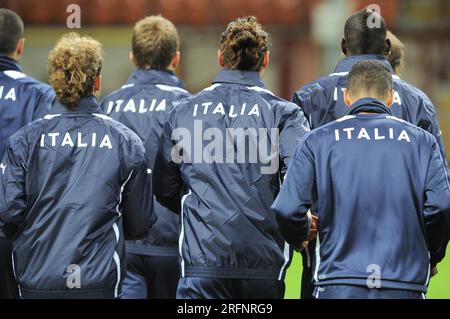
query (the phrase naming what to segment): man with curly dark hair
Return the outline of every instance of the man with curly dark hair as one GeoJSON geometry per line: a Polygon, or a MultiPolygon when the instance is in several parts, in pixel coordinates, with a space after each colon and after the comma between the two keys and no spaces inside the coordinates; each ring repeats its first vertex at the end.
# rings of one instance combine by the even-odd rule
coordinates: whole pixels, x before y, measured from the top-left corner
{"type": "Polygon", "coordinates": [[[298,140],[309,130],[306,118],[297,106],[276,96],[264,87],[261,77],[269,64],[269,35],[254,17],[244,17],[231,22],[221,36],[218,58],[222,70],[214,80],[212,85],[191,98],[184,99],[171,113],[165,127],[159,152],[156,159],[153,179],[156,198],[165,206],[181,215],[180,255],[181,259],[181,278],[178,285],[177,298],[284,298],[284,276],[292,255],[292,250],[282,238],[277,227],[274,214],[270,207],[280,187],[280,183],[298,140]],[[180,198],[180,193],[187,186],[188,194],[180,198]]]}

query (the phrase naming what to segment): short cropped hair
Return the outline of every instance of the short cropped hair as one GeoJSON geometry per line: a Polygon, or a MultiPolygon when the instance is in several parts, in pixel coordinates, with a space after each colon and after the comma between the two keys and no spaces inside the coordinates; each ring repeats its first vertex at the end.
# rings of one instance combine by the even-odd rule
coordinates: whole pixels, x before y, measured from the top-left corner
{"type": "Polygon", "coordinates": [[[254,16],[249,16],[245,17],[239,18],[229,23],[225,31],[221,34],[220,43],[220,49],[222,53],[224,65],[226,69],[248,71],[260,71],[265,53],[269,50],[270,42],[269,34],[264,29],[254,16]]]}
{"type": "Polygon", "coordinates": [[[392,75],[388,67],[380,62],[371,60],[369,61],[362,61],[355,64],[352,68],[347,77],[347,89],[350,94],[355,96],[364,94],[365,93],[371,93],[375,94],[380,98],[388,96],[389,92],[393,89],[393,84],[392,75]]]}
{"type": "Polygon", "coordinates": [[[0,11],[0,54],[10,55],[14,52],[20,39],[24,38],[23,37],[24,29],[24,25],[22,20],[16,13],[12,11],[7,9],[1,8],[0,11]]]}
{"type": "Polygon", "coordinates": [[[344,29],[344,36],[348,50],[352,55],[373,54],[383,55],[384,53],[387,29],[385,21],[379,14],[366,8],[351,15],[346,21],[344,29]],[[379,24],[371,25],[369,23],[374,17],[378,20],[379,24]]]}
{"type": "Polygon", "coordinates": [[[174,56],[179,49],[180,42],[177,30],[173,23],[159,15],[157,16],[149,16],[140,20],[135,24],[132,39],[132,51],[138,68],[143,69],[149,69],[164,70],[169,66],[174,56]]]}
{"type": "Polygon", "coordinates": [[[53,87],[59,100],[69,109],[73,110],[77,102],[82,98],[92,95],[96,77],[100,74],[102,67],[103,60],[102,55],[102,48],[100,43],[94,39],[88,36],[81,36],[75,32],[64,34],[49,54],[48,63],[49,82],[53,87]]]}

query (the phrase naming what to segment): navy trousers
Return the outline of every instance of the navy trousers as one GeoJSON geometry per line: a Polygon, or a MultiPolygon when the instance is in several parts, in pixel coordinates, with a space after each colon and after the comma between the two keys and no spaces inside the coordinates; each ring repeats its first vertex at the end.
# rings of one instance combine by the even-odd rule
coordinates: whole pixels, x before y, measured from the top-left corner
{"type": "Polygon", "coordinates": [[[318,299],[425,299],[425,295],[421,292],[405,290],[388,289],[378,288],[369,288],[364,286],[344,285],[330,285],[328,286],[324,286],[316,287],[314,292],[314,296],[318,299]]]}
{"type": "Polygon", "coordinates": [[[179,278],[179,272],[178,256],[173,256],[169,257],[165,256],[150,256],[131,254],[127,254],[127,272],[122,287],[123,292],[122,299],[175,299],[176,295],[177,286],[179,278]]]}
{"type": "Polygon", "coordinates": [[[13,273],[12,260],[12,243],[9,241],[4,239],[0,239],[0,299],[14,299],[19,298],[18,285],[16,281],[13,273]]]}
{"type": "Polygon", "coordinates": [[[272,280],[229,279],[218,278],[184,277],[179,280],[177,292],[177,299],[281,299],[284,297],[285,287],[284,281],[272,280]]]}

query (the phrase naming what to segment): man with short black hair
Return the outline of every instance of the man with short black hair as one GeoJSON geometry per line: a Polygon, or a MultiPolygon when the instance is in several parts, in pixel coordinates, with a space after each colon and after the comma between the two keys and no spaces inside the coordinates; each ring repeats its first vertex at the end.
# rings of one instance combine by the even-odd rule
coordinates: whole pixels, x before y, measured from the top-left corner
{"type": "MultiPolygon", "coordinates": [[[[132,50],[129,58],[136,68],[124,86],[106,97],[102,102],[102,108],[108,115],[126,125],[139,135],[144,143],[148,163],[153,166],[163,128],[169,113],[173,109],[173,103],[191,95],[184,89],[184,83],[175,75],[175,70],[180,61],[179,42],[179,35],[173,23],[161,16],[149,16],[137,22],[132,35],[132,50]]],[[[178,253],[178,239],[179,217],[154,200],[154,210],[158,217],[157,222],[144,240],[126,242],[128,267],[123,290],[123,298],[130,299],[156,298],[160,299],[175,298],[179,276],[178,253]]]]}
{"type": "MultiPolygon", "coordinates": [[[[17,14],[10,10],[2,8],[0,10],[0,160],[3,156],[8,138],[26,124],[46,114],[55,96],[51,87],[23,74],[18,61],[21,57],[24,51],[25,38],[23,38],[24,26],[22,19],[17,14]]],[[[11,262],[11,245],[9,241],[0,239],[0,283],[0,298],[11,298],[18,297],[17,284],[14,278],[11,262]]],[[[0,162],[0,169],[5,169],[5,164],[0,162]]]]}
{"type": "MultiPolygon", "coordinates": [[[[384,18],[376,12],[368,9],[363,9],[350,16],[345,23],[344,36],[341,42],[342,53],[347,57],[339,61],[333,73],[318,80],[306,85],[293,94],[293,102],[300,106],[308,119],[313,130],[343,116],[347,110],[344,100],[343,90],[346,86],[347,79],[346,77],[352,66],[361,61],[370,60],[377,61],[384,64],[392,74],[393,80],[394,98],[391,110],[392,114],[413,124],[429,132],[436,138],[441,154],[447,167],[444,145],[435,109],[432,103],[425,93],[396,76],[387,58],[391,48],[391,40],[386,36],[387,28],[384,18]]],[[[308,247],[302,252],[303,260],[302,291],[301,289],[302,298],[312,298],[312,267],[314,263],[315,249],[315,243],[311,242],[308,247]]]]}
{"type": "Polygon", "coordinates": [[[348,75],[347,87],[344,91],[344,101],[349,107],[342,118],[314,130],[303,138],[289,167],[282,188],[273,205],[282,235],[292,246],[300,248],[310,232],[311,215],[306,212],[317,202],[318,227],[314,273],[315,297],[328,299],[345,298],[402,298],[423,298],[429,283],[431,270],[443,259],[449,238],[450,188],[446,169],[435,137],[424,130],[394,116],[389,108],[394,99],[392,75],[386,66],[376,61],[363,61],[355,64],[348,75]]]}

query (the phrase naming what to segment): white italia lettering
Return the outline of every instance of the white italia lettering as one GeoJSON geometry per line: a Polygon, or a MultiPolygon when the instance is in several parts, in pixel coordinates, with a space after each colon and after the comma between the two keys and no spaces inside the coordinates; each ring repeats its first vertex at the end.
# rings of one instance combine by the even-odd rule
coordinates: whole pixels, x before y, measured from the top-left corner
{"type": "Polygon", "coordinates": [[[156,99],[152,99],[152,100],[149,111],[154,111],[156,104],[157,100],[156,99]]]}
{"type": "Polygon", "coordinates": [[[166,109],[166,101],[167,100],[163,99],[156,108],[155,111],[165,111],[166,109]]]}
{"type": "Polygon", "coordinates": [[[56,146],[56,137],[60,135],[60,133],[49,133],[48,135],[51,139],[51,144],[52,146],[56,146]]]}
{"type": "Polygon", "coordinates": [[[44,147],[48,144],[53,147],[59,147],[84,148],[93,147],[104,148],[112,149],[112,143],[110,137],[106,134],[102,136],[101,140],[97,138],[97,133],[86,133],[84,134],[80,132],[74,133],[70,133],[68,132],[64,133],[54,132],[50,132],[52,133],[42,134],[40,140],[40,147],[44,147]]]}
{"type": "Polygon", "coordinates": [[[393,102],[393,104],[396,103],[399,105],[402,105],[401,99],[399,93],[396,91],[394,91],[393,102]]]}
{"type": "Polygon", "coordinates": [[[209,103],[202,103],[203,109],[204,107],[203,114],[205,115],[207,114],[209,106],[212,105],[212,102],[207,102],[209,103]]]}
{"type": "Polygon", "coordinates": [[[248,110],[246,102],[241,105],[230,105],[228,111],[222,102],[218,102],[217,104],[213,104],[213,102],[206,102],[201,104],[195,104],[193,108],[193,116],[195,117],[201,114],[205,115],[209,114],[227,116],[231,118],[235,118],[239,116],[260,116],[260,109],[258,104],[254,104],[252,108],[248,110]]]}
{"type": "Polygon", "coordinates": [[[343,139],[350,140],[359,140],[364,139],[368,141],[374,140],[375,141],[393,140],[394,141],[405,141],[409,143],[411,142],[410,138],[406,130],[399,131],[395,131],[394,128],[370,128],[370,129],[362,127],[362,128],[357,128],[358,132],[357,136],[351,133],[356,129],[353,127],[346,128],[340,129],[335,129],[334,132],[335,141],[339,141],[343,139]]]}
{"type": "Polygon", "coordinates": [[[346,128],[342,130],[347,133],[347,138],[350,139],[352,138],[352,131],[354,131],[354,128],[353,127],[349,128],[346,128]]]}
{"type": "Polygon", "coordinates": [[[66,133],[63,140],[61,144],[61,146],[70,145],[71,147],[75,147],[75,146],[71,138],[69,133],[66,133]]]}
{"type": "Polygon", "coordinates": [[[196,117],[197,116],[198,104],[195,104],[194,107],[193,116],[196,117]]]}
{"type": "Polygon", "coordinates": [[[214,114],[221,113],[219,114],[225,115],[225,110],[222,103],[219,103],[214,110],[213,113],[214,114]]]}
{"type": "Polygon", "coordinates": [[[229,117],[233,118],[236,117],[238,116],[236,115],[238,114],[234,113],[234,105],[231,105],[230,108],[229,117]]]}
{"type": "Polygon", "coordinates": [[[8,90],[3,86],[0,86],[0,99],[16,101],[16,93],[15,88],[12,88],[8,90]],[[4,92],[6,92],[7,91],[7,92],[5,96],[3,96],[4,92]]]}
{"type": "Polygon", "coordinates": [[[130,99],[126,105],[123,110],[123,112],[131,112],[136,113],[136,108],[135,103],[133,99],[130,99]]]}
{"type": "Polygon", "coordinates": [[[79,147],[83,147],[83,148],[88,146],[88,144],[87,143],[83,143],[82,140],[82,133],[80,132],[79,131],[77,135],[78,137],[77,142],[77,146],[79,147]]]}
{"type": "Polygon", "coordinates": [[[112,145],[110,139],[108,135],[105,135],[102,141],[99,146],[101,148],[106,147],[110,149],[112,149],[112,145]]]}
{"type": "Polygon", "coordinates": [[[148,110],[145,106],[145,101],[144,99],[140,99],[139,106],[139,111],[137,112],[141,113],[145,113],[149,111],[148,110]]]}
{"type": "Polygon", "coordinates": [[[408,142],[410,142],[410,140],[409,136],[405,130],[402,130],[402,131],[399,136],[398,139],[398,141],[405,140],[408,142]]]}
{"type": "Polygon", "coordinates": [[[385,136],[379,134],[379,129],[377,128],[374,129],[375,140],[381,140],[385,139],[385,136]]]}
{"type": "Polygon", "coordinates": [[[361,128],[360,132],[359,133],[357,138],[360,139],[365,138],[366,140],[370,140],[370,137],[367,132],[365,128],[361,128]]]}
{"type": "Polygon", "coordinates": [[[259,109],[258,105],[256,104],[255,104],[248,114],[249,115],[253,115],[253,114],[259,117],[260,116],[259,109]]]}

